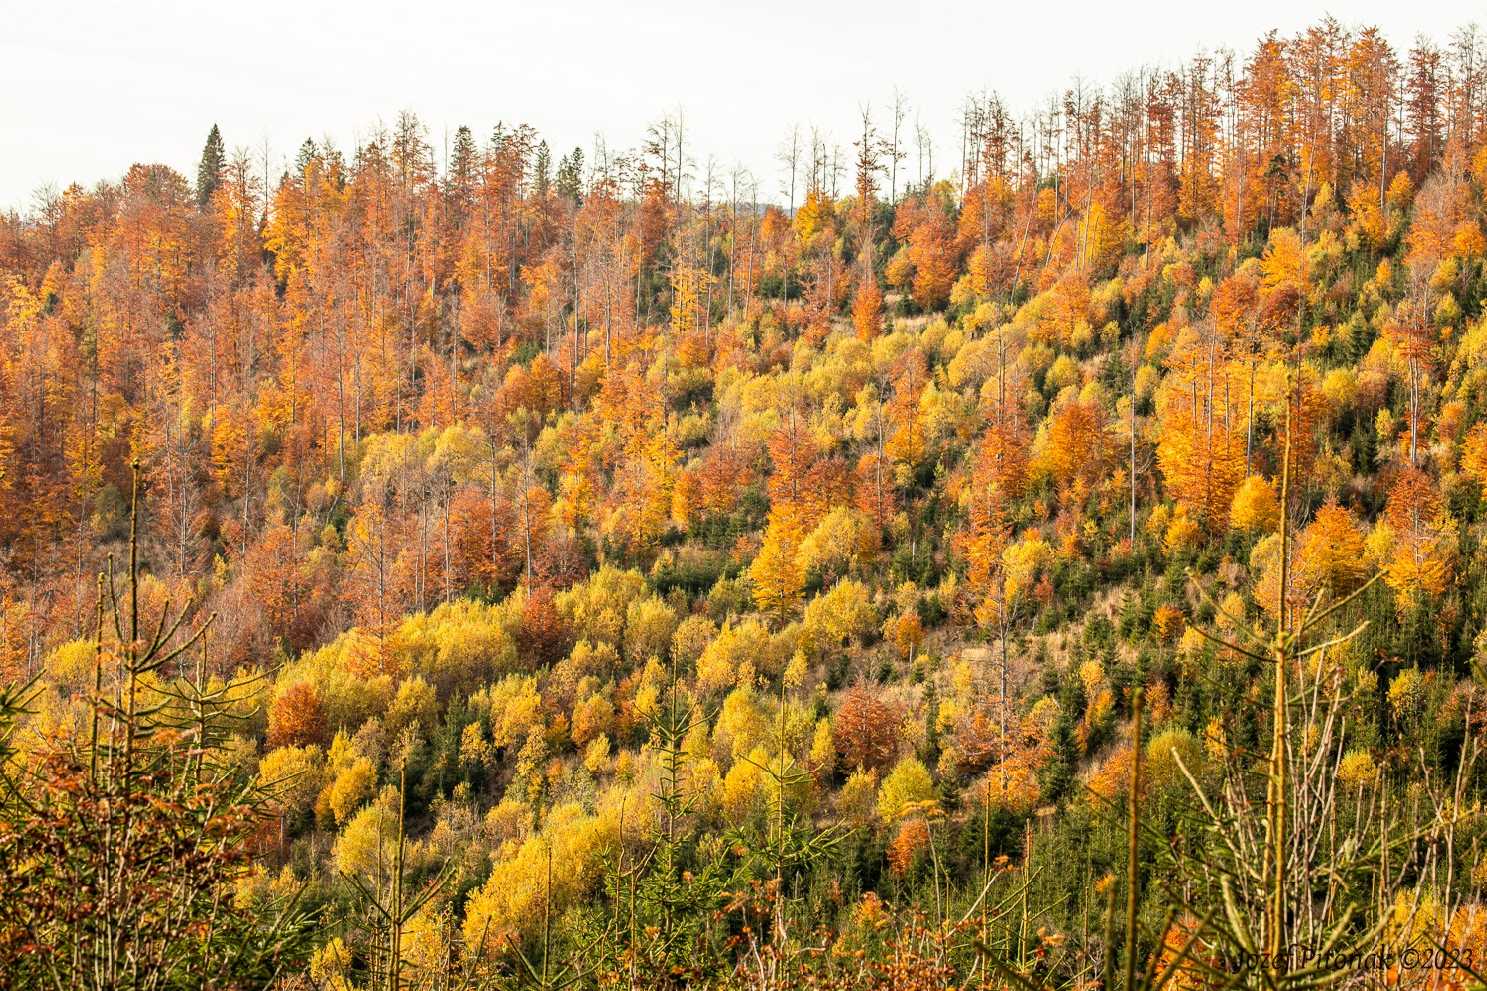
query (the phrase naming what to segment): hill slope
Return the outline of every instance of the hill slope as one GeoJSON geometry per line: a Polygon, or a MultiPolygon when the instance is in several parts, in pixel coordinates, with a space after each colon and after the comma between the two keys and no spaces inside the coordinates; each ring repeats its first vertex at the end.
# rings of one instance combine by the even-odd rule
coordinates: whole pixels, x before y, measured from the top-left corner
{"type": "MultiPolygon", "coordinates": [[[[411,114],[349,155],[309,142],[273,188],[210,144],[196,186],[162,165],[0,220],[0,279],[8,294],[0,346],[0,661],[14,682],[38,676],[12,764],[51,770],[20,789],[58,788],[58,751],[85,767],[101,731],[198,782],[204,749],[224,778],[258,783],[250,869],[225,869],[242,917],[269,916],[292,890],[322,914],[282,965],[316,987],[405,979],[430,988],[496,981],[928,987],[993,979],[992,963],[1062,987],[1099,979],[1104,965],[1258,973],[1286,947],[1333,952],[1356,979],[1364,950],[1487,950],[1478,753],[1487,613],[1486,81],[1470,47],[1394,55],[1376,33],[1326,23],[1293,39],[1265,38],[1244,61],[1199,59],[1101,94],[1080,91],[1021,127],[995,98],[967,112],[962,170],[885,197],[883,170],[901,154],[864,119],[851,191],[841,188],[823,144],[800,170],[804,201],[780,207],[678,181],[672,121],[641,152],[586,169],[577,149],[558,163],[530,128],[459,134],[443,171],[411,114]],[[413,906],[394,928],[357,899],[413,906]],[[112,568],[114,596],[95,595],[94,575],[112,568]]],[[[24,925],[59,952],[71,933],[46,901],[24,925]]]]}

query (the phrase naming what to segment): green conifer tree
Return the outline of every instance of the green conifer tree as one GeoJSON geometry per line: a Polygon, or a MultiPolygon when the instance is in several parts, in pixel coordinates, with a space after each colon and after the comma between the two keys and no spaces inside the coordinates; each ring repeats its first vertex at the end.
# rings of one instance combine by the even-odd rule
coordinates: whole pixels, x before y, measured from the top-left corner
{"type": "Polygon", "coordinates": [[[224,143],[218,126],[214,124],[210,131],[199,163],[196,184],[196,197],[199,207],[204,208],[209,204],[213,193],[220,185],[224,175],[226,163],[224,143]]]}

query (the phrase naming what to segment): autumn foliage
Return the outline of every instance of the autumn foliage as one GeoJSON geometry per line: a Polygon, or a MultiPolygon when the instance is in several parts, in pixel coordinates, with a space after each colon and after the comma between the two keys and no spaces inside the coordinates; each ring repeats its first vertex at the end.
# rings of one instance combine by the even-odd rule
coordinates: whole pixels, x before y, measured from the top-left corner
{"type": "MultiPolygon", "coordinates": [[[[1307,926],[1348,902],[1338,933],[1417,947],[1482,945],[1481,710],[1487,605],[1487,60],[1473,31],[1396,50],[1379,31],[1327,20],[1104,82],[1081,80],[1024,112],[987,92],[964,101],[954,135],[932,135],[905,96],[862,108],[849,145],[819,128],[790,131],[771,177],[711,161],[679,114],[658,120],[630,147],[553,149],[533,127],[459,128],[442,144],[412,112],[342,148],[316,138],[279,160],[230,153],[215,127],[193,181],[158,163],[0,215],[0,671],[26,701],[1,713],[4,773],[29,776],[0,801],[0,901],[53,913],[0,924],[0,957],[15,963],[108,903],[158,938],[141,953],[212,944],[211,905],[240,937],[297,897],[323,914],[313,949],[286,942],[305,987],[887,987],[1125,985],[1114,968],[1165,975],[1238,966],[1209,926],[1307,926]],[[173,870],[108,889],[109,840],[85,829],[93,819],[173,870]],[[1314,833],[1224,862],[1283,806],[1281,825],[1314,833]],[[169,660],[125,678],[121,664],[143,655],[169,660]],[[1378,855],[1343,878],[1351,848],[1378,855]],[[133,787],[136,756],[160,773],[133,787]]],[[[277,975],[280,942],[256,945],[277,975]]]]}

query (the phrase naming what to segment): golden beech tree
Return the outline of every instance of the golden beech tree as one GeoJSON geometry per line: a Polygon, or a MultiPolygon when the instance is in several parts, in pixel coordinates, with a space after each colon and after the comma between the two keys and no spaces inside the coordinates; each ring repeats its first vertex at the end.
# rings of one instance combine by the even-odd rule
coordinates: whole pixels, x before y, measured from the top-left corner
{"type": "Polygon", "coordinates": [[[797,508],[792,503],[782,503],[771,510],[762,546],[751,565],[749,573],[754,587],[754,598],[760,609],[777,617],[786,617],[799,611],[806,576],[799,562],[800,545],[805,536],[804,523],[797,508]]]}
{"type": "Polygon", "coordinates": [[[1478,423],[1468,433],[1462,445],[1460,466],[1463,472],[1476,481],[1483,491],[1487,493],[1487,423],[1478,423]]]}
{"type": "Polygon", "coordinates": [[[1270,480],[1259,476],[1250,476],[1244,480],[1236,492],[1231,506],[1230,523],[1234,529],[1248,533],[1267,533],[1273,531],[1279,522],[1280,509],[1275,486],[1270,480]]]}
{"type": "Polygon", "coordinates": [[[1318,509],[1312,521],[1300,534],[1296,566],[1299,580],[1308,589],[1325,588],[1335,597],[1345,596],[1355,590],[1366,576],[1368,564],[1363,534],[1351,512],[1334,502],[1329,502],[1318,509]]]}

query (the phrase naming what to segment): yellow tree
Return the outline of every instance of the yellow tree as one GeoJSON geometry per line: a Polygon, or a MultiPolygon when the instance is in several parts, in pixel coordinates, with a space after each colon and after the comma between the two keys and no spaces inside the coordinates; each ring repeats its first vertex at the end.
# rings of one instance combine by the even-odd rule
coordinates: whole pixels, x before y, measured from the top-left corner
{"type": "Polygon", "coordinates": [[[1461,470],[1476,481],[1483,489],[1487,491],[1487,423],[1479,423],[1468,432],[1464,440],[1461,456],[1461,470]]]}
{"type": "Polygon", "coordinates": [[[1243,441],[1209,405],[1196,398],[1197,392],[1164,387],[1157,398],[1161,433],[1157,449],[1158,460],[1168,491],[1183,505],[1189,508],[1204,527],[1212,532],[1227,521],[1234,494],[1245,474],[1245,454],[1243,441]]]}
{"type": "Polygon", "coordinates": [[[793,502],[781,502],[771,509],[762,547],[750,567],[754,599],[761,610],[781,618],[794,614],[800,609],[805,576],[799,561],[798,551],[805,534],[800,512],[793,502]]]}
{"type": "Polygon", "coordinates": [[[1326,588],[1334,598],[1340,598],[1353,592],[1367,576],[1367,561],[1363,535],[1352,512],[1332,501],[1322,506],[1300,536],[1296,569],[1302,586],[1310,591],[1326,588]]]}

